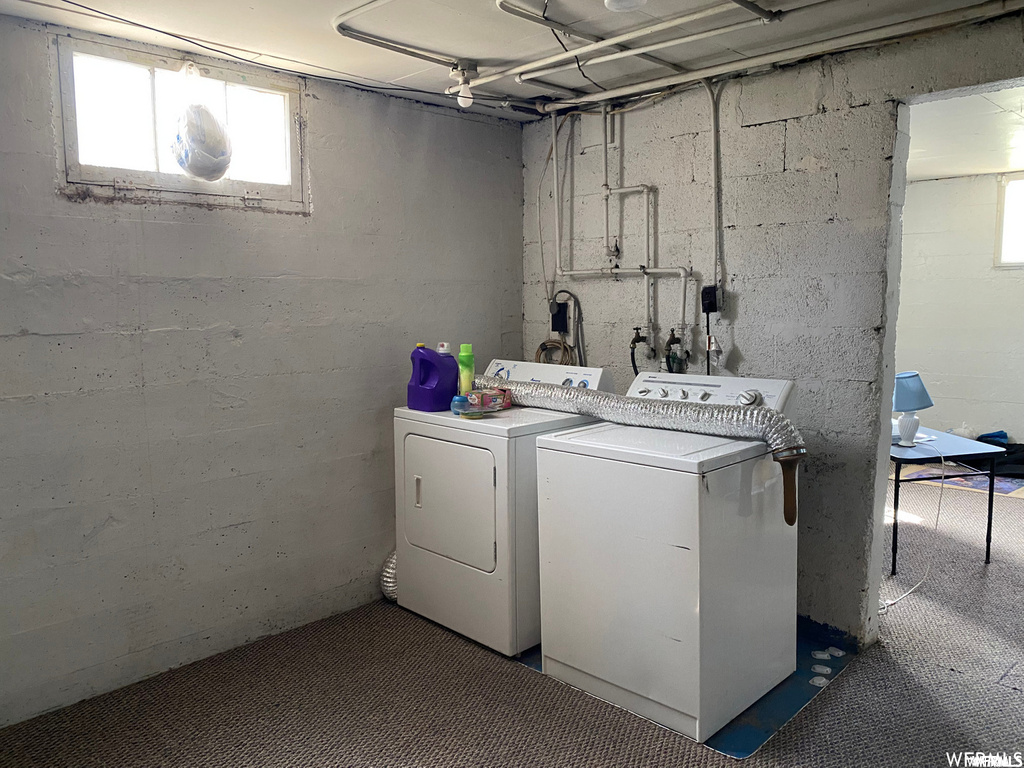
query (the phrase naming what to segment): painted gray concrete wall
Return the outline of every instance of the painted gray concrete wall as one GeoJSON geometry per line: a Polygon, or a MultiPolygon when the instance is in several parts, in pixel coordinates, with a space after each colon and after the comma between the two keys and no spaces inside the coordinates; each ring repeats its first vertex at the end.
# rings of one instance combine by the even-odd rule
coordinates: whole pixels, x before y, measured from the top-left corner
{"type": "Polygon", "coordinates": [[[933,408],[920,413],[923,424],[940,430],[966,427],[972,436],[1003,428],[1017,441],[1024,439],[1024,350],[1024,269],[996,267],[998,178],[990,175],[917,182],[909,185],[904,213],[903,255],[896,353],[897,370],[918,370],[935,404],[933,408]]]}
{"type": "MultiPolygon", "coordinates": [[[[887,455],[907,136],[897,103],[929,93],[1019,77],[1024,68],[1021,20],[1019,16],[875,49],[828,57],[769,73],[728,81],[721,96],[726,310],[712,325],[725,350],[727,374],[795,379],[796,391],[788,411],[806,438],[810,452],[800,479],[799,612],[873,642],[877,634],[877,594],[880,577],[884,474],[875,471],[887,455]]],[[[692,265],[701,280],[710,284],[713,266],[710,117],[706,94],[692,89],[621,117],[620,147],[611,153],[612,185],[657,185],[656,261],[660,266],[692,265]]],[[[632,378],[627,348],[633,326],[643,324],[643,293],[638,280],[568,282],[583,301],[590,363],[611,368],[621,392],[632,378]]],[[[578,268],[603,267],[599,155],[577,129],[565,186],[564,246],[578,268]]],[[[536,188],[550,140],[550,123],[525,128],[524,353],[529,357],[548,333],[538,250],[536,188]]],[[[634,198],[613,215],[612,233],[620,236],[623,266],[642,263],[642,207],[634,198]]],[[[658,293],[659,345],[678,314],[675,285],[666,279],[658,293]]],[[[551,273],[554,242],[549,169],[543,192],[545,251],[551,273]]],[[[704,337],[699,330],[690,337],[699,351],[704,337]]],[[[692,371],[704,368],[699,353],[692,371]]]]}
{"type": "Polygon", "coordinates": [[[378,597],[377,569],[394,543],[392,408],[402,403],[414,342],[474,342],[480,361],[521,350],[521,131],[518,125],[476,118],[313,80],[308,82],[306,144],[314,213],[308,217],[171,205],[76,203],[58,196],[56,142],[51,120],[52,40],[40,26],[0,16],[0,436],[0,726],[378,597]]]}

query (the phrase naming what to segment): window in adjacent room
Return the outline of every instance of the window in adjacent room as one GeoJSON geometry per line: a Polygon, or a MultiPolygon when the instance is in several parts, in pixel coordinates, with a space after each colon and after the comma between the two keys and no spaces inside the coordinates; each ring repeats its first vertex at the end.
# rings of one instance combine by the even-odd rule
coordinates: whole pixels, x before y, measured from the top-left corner
{"type": "Polygon", "coordinates": [[[1014,174],[1001,177],[999,187],[999,206],[998,210],[999,224],[996,252],[996,266],[1013,267],[1024,267],[1024,174],[1014,174]]]}
{"type": "Polygon", "coordinates": [[[190,66],[188,60],[68,38],[60,38],[61,93],[67,178],[70,184],[87,185],[99,193],[127,193],[157,199],[253,206],[284,210],[304,210],[299,128],[300,82],[265,73],[233,71],[200,64],[190,66]],[[172,152],[180,116],[190,104],[203,104],[224,125],[231,140],[231,160],[225,177],[213,182],[187,176],[172,152]]]}

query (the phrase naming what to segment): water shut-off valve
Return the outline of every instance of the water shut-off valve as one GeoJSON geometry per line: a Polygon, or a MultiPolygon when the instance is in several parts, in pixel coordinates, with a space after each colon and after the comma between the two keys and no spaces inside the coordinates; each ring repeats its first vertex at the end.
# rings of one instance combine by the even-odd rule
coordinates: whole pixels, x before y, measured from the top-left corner
{"type": "Polygon", "coordinates": [[[690,351],[684,348],[682,339],[675,335],[675,329],[671,327],[670,334],[665,344],[664,358],[666,370],[673,373],[684,373],[690,356],[690,351]],[[678,353],[672,348],[676,346],[680,347],[678,353]]]}

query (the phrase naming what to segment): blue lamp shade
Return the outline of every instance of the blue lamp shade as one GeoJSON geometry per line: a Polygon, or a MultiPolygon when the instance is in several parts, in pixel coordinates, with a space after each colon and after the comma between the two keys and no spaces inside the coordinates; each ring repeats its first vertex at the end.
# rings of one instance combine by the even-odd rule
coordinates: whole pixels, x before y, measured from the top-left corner
{"type": "Polygon", "coordinates": [[[895,387],[893,397],[893,412],[914,412],[933,406],[933,402],[928,393],[918,372],[911,371],[896,373],[895,387]]]}

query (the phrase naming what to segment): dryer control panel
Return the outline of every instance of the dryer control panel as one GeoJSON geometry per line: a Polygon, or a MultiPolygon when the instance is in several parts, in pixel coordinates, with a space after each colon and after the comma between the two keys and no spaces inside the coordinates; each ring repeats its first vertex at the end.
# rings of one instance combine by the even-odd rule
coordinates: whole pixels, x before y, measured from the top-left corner
{"type": "Polygon", "coordinates": [[[792,381],[718,376],[712,376],[657,372],[645,372],[636,376],[626,396],[658,400],[753,406],[765,405],[783,413],[787,399],[793,387],[792,381]]]}
{"type": "Polygon", "coordinates": [[[551,384],[569,387],[579,387],[611,392],[613,388],[610,374],[601,368],[547,364],[542,363],[493,359],[485,370],[484,375],[497,377],[508,380],[551,384]]]}

